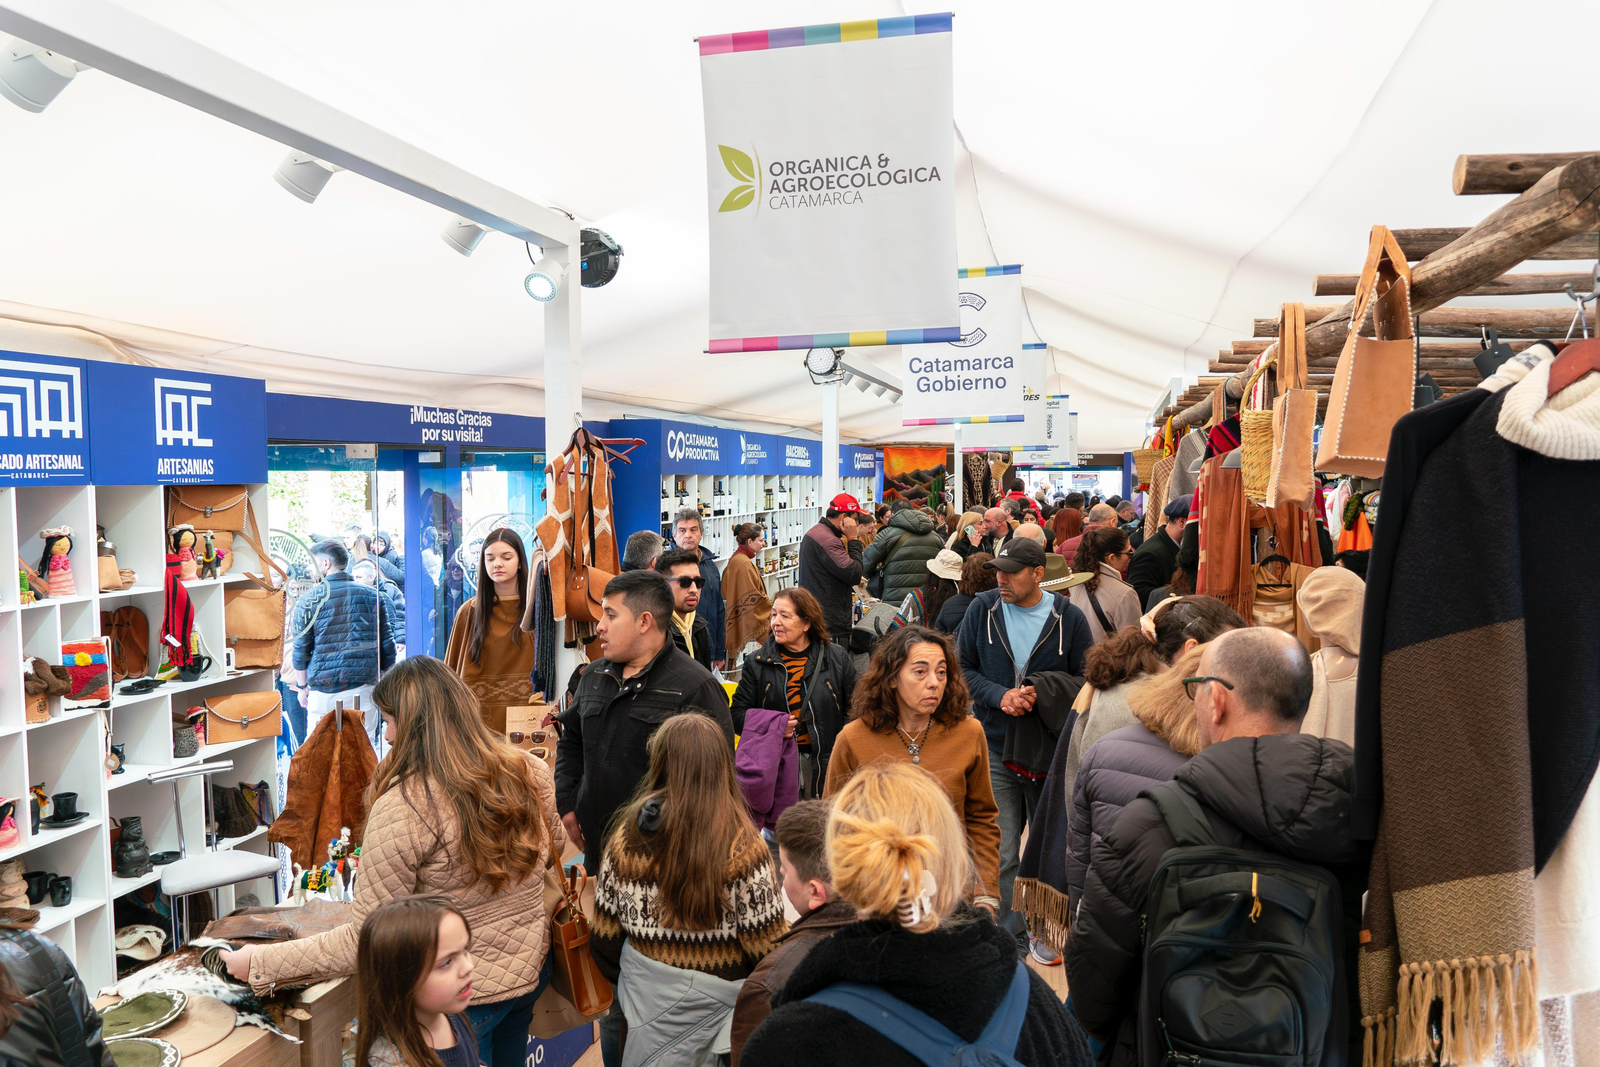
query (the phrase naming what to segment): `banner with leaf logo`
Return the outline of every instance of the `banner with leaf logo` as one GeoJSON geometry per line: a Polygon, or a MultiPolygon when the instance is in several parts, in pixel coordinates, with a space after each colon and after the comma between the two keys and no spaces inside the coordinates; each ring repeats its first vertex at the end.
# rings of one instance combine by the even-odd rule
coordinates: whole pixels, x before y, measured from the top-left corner
{"type": "Polygon", "coordinates": [[[954,172],[950,15],[946,13],[700,37],[706,132],[710,247],[710,350],[724,352],[949,342],[962,336],[955,277],[954,172]]]}

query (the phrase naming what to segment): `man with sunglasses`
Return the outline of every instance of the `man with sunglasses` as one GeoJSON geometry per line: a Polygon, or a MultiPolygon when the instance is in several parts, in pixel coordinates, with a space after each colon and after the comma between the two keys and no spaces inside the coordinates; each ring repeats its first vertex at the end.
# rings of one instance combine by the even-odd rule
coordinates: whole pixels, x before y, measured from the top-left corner
{"type": "Polygon", "coordinates": [[[663,553],[656,561],[655,570],[667,579],[674,595],[674,611],[670,633],[675,644],[708,670],[712,669],[712,642],[709,627],[696,611],[707,583],[696,553],[683,550],[671,550],[663,553]]]}

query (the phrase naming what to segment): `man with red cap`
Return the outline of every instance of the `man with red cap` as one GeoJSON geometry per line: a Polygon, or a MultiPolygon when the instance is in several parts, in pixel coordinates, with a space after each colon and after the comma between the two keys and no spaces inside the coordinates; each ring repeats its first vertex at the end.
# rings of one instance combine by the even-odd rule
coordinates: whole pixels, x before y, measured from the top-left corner
{"type": "Polygon", "coordinates": [[[852,625],[852,592],[863,576],[863,547],[857,537],[859,523],[866,517],[856,498],[841,492],[828,505],[823,519],[807,532],[800,545],[797,584],[815,596],[820,605],[830,638],[847,646],[852,625]]]}

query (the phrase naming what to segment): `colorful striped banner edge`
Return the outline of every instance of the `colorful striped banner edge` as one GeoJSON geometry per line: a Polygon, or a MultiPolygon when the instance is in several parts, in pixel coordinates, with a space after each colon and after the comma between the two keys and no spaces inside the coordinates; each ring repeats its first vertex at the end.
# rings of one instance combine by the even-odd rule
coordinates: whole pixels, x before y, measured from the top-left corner
{"type": "Polygon", "coordinates": [[[1025,421],[1025,415],[1007,415],[1005,416],[975,417],[948,417],[918,420],[903,420],[903,426],[953,425],[978,425],[1004,423],[1015,423],[1025,421]]]}
{"type": "Polygon", "coordinates": [[[969,268],[958,268],[957,275],[958,279],[981,277],[987,277],[1020,274],[1022,268],[1020,264],[1009,264],[1004,265],[969,268]]]}
{"type": "Polygon", "coordinates": [[[825,44],[842,43],[953,31],[953,13],[942,13],[783,28],[703,36],[697,39],[701,56],[825,44]]]}
{"type": "Polygon", "coordinates": [[[949,343],[961,339],[960,326],[940,328],[900,330],[844,332],[808,335],[785,335],[744,338],[712,339],[709,343],[709,352],[715,354],[823,348],[866,347],[905,344],[949,343]]]}

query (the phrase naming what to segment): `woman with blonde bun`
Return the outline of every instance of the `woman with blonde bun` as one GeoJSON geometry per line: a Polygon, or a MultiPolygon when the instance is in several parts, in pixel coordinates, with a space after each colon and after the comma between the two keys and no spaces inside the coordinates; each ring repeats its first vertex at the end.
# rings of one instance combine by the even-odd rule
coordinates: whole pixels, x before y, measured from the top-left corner
{"type": "Polygon", "coordinates": [[[962,824],[941,785],[922,768],[901,761],[862,766],[838,792],[828,823],[827,850],[834,891],[857,909],[858,921],[819,941],[796,967],[786,987],[773,997],[774,1012],[752,1033],[740,1060],[751,1067],[798,1067],[820,1063],[869,1063],[877,1067],[918,1067],[924,1060],[861,1018],[912,1019],[916,1044],[951,1036],[959,1043],[976,1043],[997,1016],[997,1027],[987,1033],[997,1050],[1030,1067],[1089,1067],[1093,1063],[1082,1029],[1045,982],[1018,961],[1015,939],[965,900],[977,877],[962,824]],[[858,1015],[847,1005],[860,1003],[840,983],[871,987],[864,995],[881,999],[879,1008],[858,1015]],[[1009,1015],[1015,1040],[994,1038],[1009,1015]],[[1026,997],[1018,1034],[1016,1010],[1026,997]]]}

